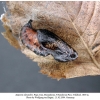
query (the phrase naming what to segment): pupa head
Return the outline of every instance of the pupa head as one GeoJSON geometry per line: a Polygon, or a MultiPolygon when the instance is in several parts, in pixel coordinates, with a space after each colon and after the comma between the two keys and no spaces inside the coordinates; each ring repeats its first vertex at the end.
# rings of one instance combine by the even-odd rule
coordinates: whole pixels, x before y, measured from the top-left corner
{"type": "Polygon", "coordinates": [[[55,60],[64,62],[69,61],[75,60],[78,56],[77,52],[72,48],[65,42],[61,39],[55,34],[54,33],[49,31],[45,29],[40,29],[36,30],[32,28],[32,20],[28,20],[30,21],[22,27],[20,35],[21,40],[23,44],[24,45],[29,49],[38,55],[43,56],[51,55],[53,56],[55,60]]]}

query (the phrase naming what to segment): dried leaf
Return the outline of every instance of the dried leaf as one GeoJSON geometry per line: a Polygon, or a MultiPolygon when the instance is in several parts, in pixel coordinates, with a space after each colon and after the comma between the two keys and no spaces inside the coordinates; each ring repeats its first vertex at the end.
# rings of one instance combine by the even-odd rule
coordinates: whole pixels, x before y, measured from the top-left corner
{"type": "Polygon", "coordinates": [[[42,29],[47,29],[53,32],[65,41],[75,49],[78,53],[78,57],[76,60],[69,62],[58,62],[54,60],[52,56],[42,57],[41,55],[41,57],[35,54],[31,51],[26,48],[19,42],[21,49],[22,53],[23,53],[30,58],[38,63],[41,68],[40,72],[49,76],[50,77],[58,79],[65,78],[70,78],[83,76],[90,75],[100,75],[100,2],[95,2],[91,1],[85,2],[87,1],[81,2],[82,1],[74,2],[49,2],[51,1],[39,2],[34,1],[28,2],[20,2],[22,1],[17,2],[13,1],[14,2],[10,1],[6,3],[7,5],[8,10],[6,14],[7,20],[9,20],[8,24],[6,24],[3,20],[4,24],[4,25],[8,25],[12,31],[12,34],[18,38],[17,36],[19,36],[22,25],[23,27],[30,19],[34,20],[34,23],[32,24],[34,28],[39,29],[44,28],[42,29]]]}

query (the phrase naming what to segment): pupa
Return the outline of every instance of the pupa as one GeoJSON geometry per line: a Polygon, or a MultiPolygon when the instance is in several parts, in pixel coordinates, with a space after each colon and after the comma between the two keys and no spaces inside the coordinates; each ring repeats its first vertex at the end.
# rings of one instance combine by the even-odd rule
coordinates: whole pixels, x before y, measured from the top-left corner
{"type": "Polygon", "coordinates": [[[28,23],[27,23],[21,28],[20,37],[22,44],[32,51],[36,54],[41,56],[45,56],[43,57],[50,55],[52,55],[53,56],[55,60],[63,62],[66,62],[74,60],[78,57],[78,55],[76,51],[59,37],[57,35],[50,31],[45,29],[37,29],[37,30],[32,27],[32,21],[34,20],[29,20],[28,23]]]}

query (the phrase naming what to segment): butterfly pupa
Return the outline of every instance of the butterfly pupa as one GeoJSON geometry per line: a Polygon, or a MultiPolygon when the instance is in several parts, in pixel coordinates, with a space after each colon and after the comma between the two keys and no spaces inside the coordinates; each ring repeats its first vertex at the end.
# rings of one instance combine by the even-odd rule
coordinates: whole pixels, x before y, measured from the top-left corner
{"type": "Polygon", "coordinates": [[[36,54],[41,56],[45,56],[43,57],[50,55],[52,55],[53,56],[55,60],[63,62],[66,62],[74,60],[78,57],[78,55],[76,51],[64,41],[62,39],[52,32],[48,30],[44,29],[39,29],[37,30],[32,27],[32,20],[29,20],[28,23],[25,24],[22,28],[20,34],[20,38],[22,42],[22,44],[32,51],[36,54]]]}

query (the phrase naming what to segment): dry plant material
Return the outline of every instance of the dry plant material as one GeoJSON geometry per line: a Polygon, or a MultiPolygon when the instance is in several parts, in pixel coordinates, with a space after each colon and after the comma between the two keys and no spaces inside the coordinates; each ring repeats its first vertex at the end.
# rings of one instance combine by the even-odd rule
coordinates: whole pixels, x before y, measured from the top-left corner
{"type": "Polygon", "coordinates": [[[87,1],[81,2],[82,1],[74,2],[55,2],[49,1],[45,2],[35,1],[26,2],[22,1],[17,2],[13,1],[8,1],[7,3],[6,1],[7,8],[8,8],[6,13],[5,14],[2,19],[3,24],[7,27],[5,32],[1,34],[3,34],[5,38],[7,38],[10,43],[11,40],[11,45],[20,49],[21,49],[22,53],[23,53],[34,61],[38,62],[38,64],[41,68],[40,72],[58,80],[62,78],[70,78],[83,76],[90,75],[100,75],[100,2],[95,2],[91,1],[85,2],[87,1]],[[20,41],[19,37],[21,29],[31,18],[33,20],[32,25],[33,28],[37,30],[40,29],[46,29],[54,33],[76,50],[78,54],[78,58],[76,60],[68,62],[61,62],[57,61],[50,55],[44,57],[36,55],[35,53],[25,47],[20,41]],[[14,38],[12,39],[10,38],[8,34],[9,34],[14,38]],[[7,33],[7,29],[10,29],[10,34],[8,31],[7,33]]]}

